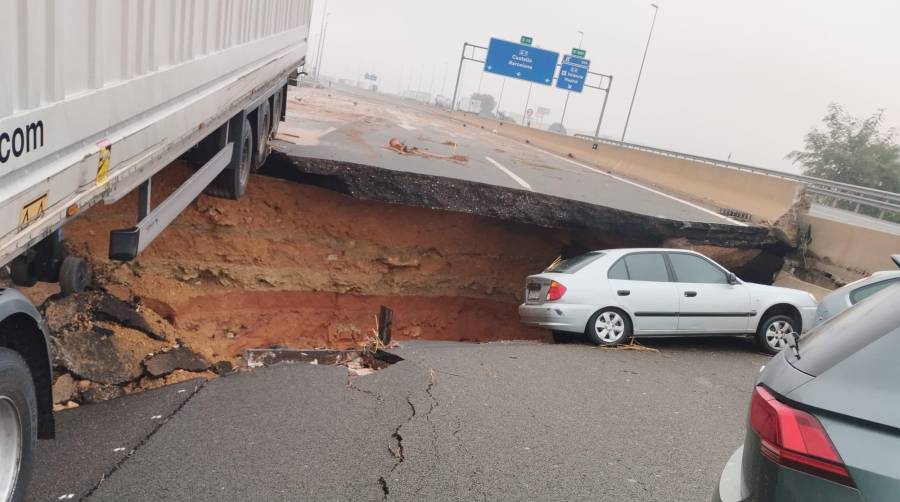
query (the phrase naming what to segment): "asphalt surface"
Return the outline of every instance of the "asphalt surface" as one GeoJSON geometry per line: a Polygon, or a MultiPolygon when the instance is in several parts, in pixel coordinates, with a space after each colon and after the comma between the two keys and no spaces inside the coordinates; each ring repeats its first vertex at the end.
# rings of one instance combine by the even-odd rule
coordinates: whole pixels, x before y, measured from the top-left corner
{"type": "Polygon", "coordinates": [[[839,222],[892,234],[900,236],[900,224],[867,216],[862,214],[852,212],[819,204],[812,204],[809,210],[810,215],[819,217],[839,222]]]}
{"type": "Polygon", "coordinates": [[[369,376],[349,378],[345,368],[303,364],[284,364],[221,378],[201,385],[193,382],[97,405],[59,412],[59,440],[40,443],[30,500],[58,500],[61,496],[98,501],[217,500],[642,500],[706,500],[728,455],[740,444],[753,377],[768,358],[754,352],[749,342],[733,339],[682,339],[645,342],[661,351],[604,350],[581,344],[554,345],[520,342],[482,344],[413,342],[393,351],[405,360],[369,376]]]}
{"type": "Polygon", "coordinates": [[[366,165],[386,169],[461,179],[521,190],[532,191],[651,216],[683,221],[728,224],[735,222],[697,204],[668,195],[653,188],[609,174],[593,166],[505,138],[489,130],[468,126],[422,107],[397,98],[367,92],[332,89],[299,88],[290,90],[287,117],[273,146],[289,155],[366,165]],[[392,138],[420,152],[401,154],[387,147],[392,138]],[[463,156],[466,160],[456,161],[446,158],[455,155],[463,156]]]}

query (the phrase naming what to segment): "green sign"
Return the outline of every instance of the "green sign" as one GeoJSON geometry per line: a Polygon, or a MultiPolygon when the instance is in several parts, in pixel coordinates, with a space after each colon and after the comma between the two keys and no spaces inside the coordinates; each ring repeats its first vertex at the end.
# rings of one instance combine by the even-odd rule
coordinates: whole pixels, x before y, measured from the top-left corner
{"type": "Polygon", "coordinates": [[[522,36],[520,40],[521,44],[527,45],[531,46],[533,42],[533,38],[528,36],[522,36]]]}
{"type": "Polygon", "coordinates": [[[585,50],[578,48],[573,48],[572,51],[572,55],[583,58],[586,56],[586,50],[585,50]]]}

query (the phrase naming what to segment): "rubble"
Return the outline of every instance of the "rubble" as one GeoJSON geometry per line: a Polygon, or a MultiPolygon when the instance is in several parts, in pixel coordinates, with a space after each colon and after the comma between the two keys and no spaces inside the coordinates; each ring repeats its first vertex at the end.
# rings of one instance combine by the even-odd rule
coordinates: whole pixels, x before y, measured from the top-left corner
{"type": "Polygon", "coordinates": [[[57,378],[52,387],[53,403],[63,403],[71,400],[76,391],[75,379],[68,373],[63,374],[57,378]]]}
{"type": "Polygon", "coordinates": [[[203,371],[209,368],[209,364],[201,356],[190,350],[184,347],[179,347],[171,351],[155,354],[144,361],[144,365],[148,373],[154,377],[159,377],[167,375],[176,370],[183,370],[196,372],[203,371]]]}
{"type": "Polygon", "coordinates": [[[191,378],[216,376],[208,371],[209,363],[189,349],[179,345],[174,335],[175,329],[171,324],[141,304],[131,304],[104,291],[90,291],[62,298],[58,295],[49,297],[42,307],[51,335],[50,343],[54,366],[61,372],[53,385],[54,403],[65,407],[110,399],[131,393],[191,378]],[[175,374],[186,370],[187,375],[175,374]]]}
{"type": "Polygon", "coordinates": [[[66,369],[80,378],[103,384],[122,384],[139,378],[144,372],[142,363],[149,353],[161,350],[167,346],[162,342],[151,339],[145,334],[136,330],[98,323],[84,329],[70,329],[56,334],[52,339],[54,349],[54,363],[66,369]]]}

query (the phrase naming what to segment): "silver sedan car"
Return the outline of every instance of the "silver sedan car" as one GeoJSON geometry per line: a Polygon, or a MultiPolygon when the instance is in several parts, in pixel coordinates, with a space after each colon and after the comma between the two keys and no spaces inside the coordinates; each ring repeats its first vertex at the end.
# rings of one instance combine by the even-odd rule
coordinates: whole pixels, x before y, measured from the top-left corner
{"type": "MultiPolygon", "coordinates": [[[[815,317],[815,325],[822,324],[865,299],[877,293],[891,285],[900,282],[900,270],[877,272],[868,277],[847,285],[831,293],[823,298],[818,307],[815,317]]],[[[900,269],[900,255],[895,255],[891,258],[900,269]]]]}

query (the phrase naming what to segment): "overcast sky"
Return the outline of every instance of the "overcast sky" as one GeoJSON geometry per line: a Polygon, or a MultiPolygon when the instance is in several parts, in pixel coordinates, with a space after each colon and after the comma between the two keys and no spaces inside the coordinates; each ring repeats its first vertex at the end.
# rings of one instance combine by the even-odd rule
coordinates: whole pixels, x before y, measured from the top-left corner
{"type": "MultiPolygon", "coordinates": [[[[822,120],[829,102],[839,102],[856,116],[866,116],[884,107],[889,126],[900,127],[900,0],[657,0],[659,12],[628,133],[627,141],[698,154],[784,170],[797,170],[783,157],[792,150],[802,148],[804,134],[822,120]]],[[[517,42],[522,34],[533,37],[535,46],[568,54],[577,43],[582,29],[591,70],[615,76],[601,133],[618,139],[621,134],[654,11],[646,0],[583,0],[577,1],[499,0],[328,0],[327,9],[330,13],[322,74],[355,80],[367,71],[378,74],[382,90],[397,92],[411,88],[451,96],[463,41],[486,46],[491,36],[517,42]]],[[[572,94],[564,123],[570,131],[594,131],[603,93],[589,88],[582,94],[572,94]]],[[[465,62],[459,92],[466,97],[479,87],[498,98],[503,77],[482,73],[482,64],[465,62]]],[[[566,92],[535,84],[530,106],[551,108],[548,122],[559,121],[566,92]]],[[[529,83],[509,78],[500,105],[507,114],[524,112],[529,83]]],[[[318,42],[324,0],[315,0],[310,43],[318,42]]]]}

